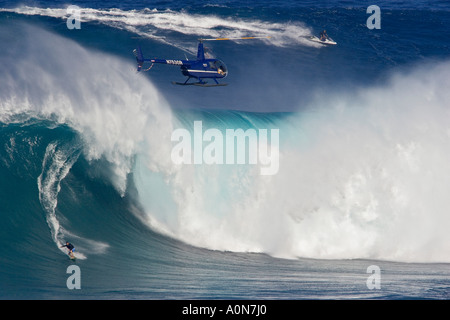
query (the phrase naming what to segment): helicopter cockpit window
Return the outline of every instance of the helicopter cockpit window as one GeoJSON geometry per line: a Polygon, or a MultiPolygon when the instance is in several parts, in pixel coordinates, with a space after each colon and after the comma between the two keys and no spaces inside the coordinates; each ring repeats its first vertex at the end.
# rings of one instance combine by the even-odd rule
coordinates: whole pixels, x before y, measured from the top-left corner
{"type": "Polygon", "coordinates": [[[226,75],[227,71],[225,64],[221,61],[219,60],[217,60],[212,63],[213,65],[211,67],[216,70],[217,70],[218,73],[222,75],[226,75]]]}

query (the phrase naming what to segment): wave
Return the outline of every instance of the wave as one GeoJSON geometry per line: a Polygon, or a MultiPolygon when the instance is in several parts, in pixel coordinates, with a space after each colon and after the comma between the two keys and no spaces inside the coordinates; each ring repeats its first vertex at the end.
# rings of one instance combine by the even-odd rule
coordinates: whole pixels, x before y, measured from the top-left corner
{"type": "MultiPolygon", "coordinates": [[[[61,228],[55,212],[61,182],[81,154],[89,161],[103,159],[112,164],[107,178],[121,194],[125,193],[128,173],[130,173],[133,155],[137,153],[146,137],[158,136],[163,137],[165,132],[169,132],[171,125],[169,110],[152,85],[138,78],[133,71],[134,66],[111,56],[86,50],[75,43],[34,26],[26,25],[16,25],[14,31],[16,35],[20,35],[21,41],[11,43],[8,50],[3,52],[1,59],[5,64],[4,75],[0,80],[0,121],[4,123],[23,123],[49,120],[53,125],[64,124],[69,126],[80,135],[80,140],[61,144],[56,141],[48,144],[42,164],[42,170],[37,181],[41,205],[44,209],[54,242],[58,247],[65,235],[77,236],[72,232],[61,228]]],[[[145,152],[151,153],[156,161],[152,168],[156,170],[165,161],[159,161],[157,157],[159,151],[158,142],[150,140],[145,143],[145,152]]],[[[0,36],[7,36],[4,30],[0,36]]]]}
{"type": "MultiPolygon", "coordinates": [[[[110,164],[111,170],[106,170],[100,177],[112,183],[119,194],[124,195],[131,179],[137,190],[136,200],[146,213],[139,218],[153,229],[193,245],[215,250],[268,253],[274,256],[290,258],[301,257],[332,259],[363,258],[423,262],[449,262],[449,202],[446,192],[450,183],[449,150],[449,93],[440,89],[449,85],[450,62],[442,62],[394,74],[386,85],[318,97],[305,110],[287,114],[262,114],[233,111],[174,111],[149,80],[136,76],[132,62],[83,48],[74,42],[35,27],[19,25],[14,31],[22,41],[11,42],[8,50],[0,53],[1,62],[5,66],[4,75],[0,80],[0,122],[24,124],[31,119],[50,120],[54,123],[68,125],[80,137],[62,145],[51,141],[46,148],[38,181],[41,204],[46,210],[52,237],[56,245],[63,234],[76,234],[70,230],[62,230],[54,213],[60,184],[81,154],[89,163],[100,159],[110,164]],[[202,120],[206,128],[213,128],[225,134],[227,129],[257,129],[277,128],[280,133],[280,164],[278,173],[270,176],[261,176],[258,165],[192,165],[174,164],[171,159],[172,147],[171,135],[178,127],[194,133],[193,120],[202,120]]],[[[8,36],[2,30],[0,38],[8,36]]]]}

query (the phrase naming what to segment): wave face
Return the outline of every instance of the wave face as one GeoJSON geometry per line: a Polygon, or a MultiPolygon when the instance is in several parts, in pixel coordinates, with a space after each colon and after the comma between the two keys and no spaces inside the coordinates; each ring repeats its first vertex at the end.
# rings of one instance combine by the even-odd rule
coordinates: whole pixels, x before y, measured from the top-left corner
{"type": "MultiPolygon", "coordinates": [[[[164,265],[192,265],[211,251],[266,254],[276,258],[373,259],[399,262],[450,262],[449,55],[439,47],[431,54],[420,45],[406,57],[395,53],[398,48],[379,49],[384,40],[372,45],[373,65],[361,61],[367,47],[356,48],[355,59],[337,67],[337,75],[330,76],[329,81],[336,84],[325,92],[317,86],[327,75],[335,74],[326,61],[337,62],[355,49],[343,40],[343,52],[335,54],[305,40],[313,29],[308,21],[280,21],[279,18],[227,17],[220,14],[231,8],[207,7],[207,12],[142,9],[83,9],[84,29],[72,40],[60,20],[67,18],[65,9],[28,7],[0,11],[0,42],[9,44],[0,53],[0,175],[1,183],[2,221],[1,245],[10,256],[2,258],[2,268],[12,281],[18,276],[12,270],[30,271],[19,262],[28,259],[44,266],[64,252],[60,247],[68,238],[76,244],[80,261],[113,261],[112,254],[120,254],[126,262],[116,265],[123,272],[132,263],[135,284],[148,265],[155,273],[164,265]],[[146,44],[159,54],[179,54],[194,49],[189,47],[197,37],[272,35],[271,39],[246,46],[238,42],[226,59],[232,61],[238,85],[230,88],[182,88],[168,85],[167,79],[179,73],[154,72],[136,76],[133,56],[130,54],[134,42],[128,39],[137,35],[145,37],[146,44]],[[172,160],[175,143],[171,137],[178,128],[195,137],[195,122],[202,121],[202,135],[208,129],[226,136],[228,130],[279,131],[279,166],[273,175],[261,175],[262,164],[178,164],[172,160]],[[285,79],[253,95],[253,89],[267,81],[248,64],[256,83],[248,83],[241,76],[246,73],[240,62],[249,62],[261,50],[284,54],[265,70],[277,79],[276,68],[284,68],[285,79]],[[324,63],[324,75],[308,78],[314,67],[305,71],[307,74],[287,73],[286,64],[292,72],[308,65],[313,55],[324,63]],[[383,68],[383,72],[371,80],[359,73],[383,68]],[[96,35],[111,32],[109,40],[95,41],[96,35]],[[308,81],[307,88],[291,89],[308,81]]],[[[362,10],[345,10],[340,13],[348,17],[362,10]]],[[[42,267],[42,283],[50,267],[42,267]]],[[[200,141],[204,151],[212,141],[200,141]]]]}

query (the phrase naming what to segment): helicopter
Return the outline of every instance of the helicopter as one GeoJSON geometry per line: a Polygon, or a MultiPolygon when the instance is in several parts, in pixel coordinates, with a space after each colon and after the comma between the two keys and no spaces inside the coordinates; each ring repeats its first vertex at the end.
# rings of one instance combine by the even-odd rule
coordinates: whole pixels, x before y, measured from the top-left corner
{"type": "Polygon", "coordinates": [[[226,86],[226,83],[220,83],[216,80],[225,78],[228,74],[228,70],[224,62],[218,59],[211,58],[206,60],[203,43],[205,41],[230,40],[243,40],[263,38],[271,38],[269,37],[243,37],[241,38],[225,38],[203,39],[199,39],[197,54],[196,60],[190,60],[186,58],[186,60],[172,59],[155,59],[157,58],[150,59],[144,58],[141,48],[134,49],[133,52],[136,57],[137,65],[137,71],[149,71],[155,63],[179,66],[183,75],[187,77],[186,82],[172,82],[173,84],[180,85],[194,85],[206,87],[222,86],[226,86]],[[147,69],[143,69],[144,63],[149,61],[151,64],[147,69]],[[210,84],[204,79],[213,79],[216,84],[210,84]],[[190,82],[191,79],[197,79],[197,82],[190,82]]]}

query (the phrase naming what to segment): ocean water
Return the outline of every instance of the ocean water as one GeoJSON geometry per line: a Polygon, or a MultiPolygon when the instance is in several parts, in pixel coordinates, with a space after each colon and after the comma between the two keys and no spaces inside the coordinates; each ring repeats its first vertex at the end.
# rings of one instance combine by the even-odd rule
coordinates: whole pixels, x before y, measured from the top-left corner
{"type": "Polygon", "coordinates": [[[282,300],[315,299],[448,299],[450,295],[450,197],[450,90],[450,4],[446,1],[203,1],[73,1],[80,9],[80,29],[68,29],[67,1],[0,1],[0,299],[229,299],[282,300]],[[201,122],[200,153],[213,145],[203,134],[214,132],[214,144],[230,130],[252,132],[260,139],[266,131],[270,163],[262,161],[264,140],[257,140],[257,163],[252,163],[249,137],[243,164],[175,163],[173,154],[177,144],[172,135],[180,129],[192,137],[192,155],[196,154],[197,124],[201,122]],[[229,73],[221,87],[175,86],[171,82],[185,80],[177,66],[157,65],[147,72],[137,73],[133,49],[140,45],[146,57],[169,59],[195,59],[199,38],[266,36],[256,40],[205,41],[208,55],[225,61],[229,73]],[[375,3],[380,9],[380,29],[369,29],[367,8],[375,3]],[[329,48],[309,40],[324,29],[338,44],[329,48]],[[67,240],[75,245],[77,260],[71,261],[60,246],[67,240]],[[273,170],[267,176],[260,173],[271,164],[273,170]]]}

